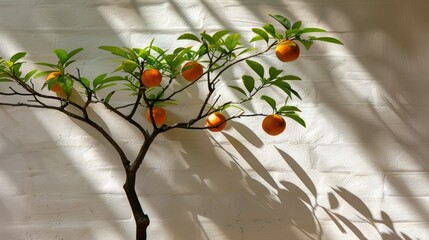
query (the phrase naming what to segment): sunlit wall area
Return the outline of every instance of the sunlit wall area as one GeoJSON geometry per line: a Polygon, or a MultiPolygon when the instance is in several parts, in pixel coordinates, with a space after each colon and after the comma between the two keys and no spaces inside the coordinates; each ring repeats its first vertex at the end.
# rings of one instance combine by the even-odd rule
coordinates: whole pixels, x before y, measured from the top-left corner
{"type": "MultiPolygon", "coordinates": [[[[51,50],[84,48],[70,69],[91,79],[105,72],[111,73],[117,65],[113,56],[97,48],[102,45],[111,45],[143,48],[152,43],[168,51],[196,42],[176,39],[184,33],[211,33],[223,29],[241,34],[243,45],[264,48],[263,42],[247,43],[255,34],[252,29],[268,23],[281,27],[269,14],[282,14],[294,22],[301,20],[304,27],[326,28],[329,32],[318,35],[340,38],[344,46],[318,42],[307,52],[301,44],[301,55],[297,61],[289,63],[279,62],[272,50],[257,59],[263,66],[274,66],[303,80],[290,82],[301,94],[303,100],[293,99],[291,103],[299,107],[306,122],[306,128],[289,119],[284,133],[275,137],[267,135],[261,128],[262,117],[236,119],[222,132],[174,130],[160,136],[152,146],[138,176],[137,188],[141,202],[151,219],[148,239],[223,239],[227,240],[286,239],[300,240],[367,239],[429,239],[429,97],[429,49],[426,45],[429,25],[429,3],[423,0],[295,0],[291,1],[221,0],[0,0],[0,57],[8,58],[18,51],[27,51],[25,70],[33,68],[40,61],[58,61],[51,50]]],[[[58,112],[48,110],[0,106],[0,239],[101,239],[133,239],[135,227],[131,211],[122,188],[125,178],[121,163],[115,151],[101,135],[89,127],[58,112]]],[[[98,121],[113,135],[130,156],[136,155],[143,137],[131,126],[98,104],[92,108],[98,121]]],[[[170,122],[187,119],[204,100],[207,83],[202,81],[189,88],[178,100],[178,104],[166,106],[170,122]]],[[[246,64],[224,73],[218,94],[226,98],[236,98],[238,93],[227,87],[232,84],[241,84],[241,74],[253,74],[246,64]]],[[[258,97],[245,107],[252,111],[270,112],[270,107],[258,97]]],[[[124,94],[115,100],[122,102],[133,102],[133,97],[124,94]]],[[[281,90],[266,93],[278,100],[281,96],[281,90]]],[[[138,121],[144,121],[144,109],[139,109],[138,121]]],[[[0,82],[0,91],[8,91],[6,83],[0,82]]],[[[39,78],[33,81],[41,87],[45,79],[39,78]]],[[[0,102],[6,101],[6,96],[0,94],[0,102]]]]}

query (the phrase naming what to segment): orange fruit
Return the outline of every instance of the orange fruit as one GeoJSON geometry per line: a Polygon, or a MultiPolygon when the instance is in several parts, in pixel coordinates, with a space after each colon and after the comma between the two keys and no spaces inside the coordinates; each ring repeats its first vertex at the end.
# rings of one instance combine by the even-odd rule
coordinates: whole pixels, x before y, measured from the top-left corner
{"type": "Polygon", "coordinates": [[[211,114],[206,118],[205,126],[210,128],[208,128],[208,129],[213,132],[219,132],[223,130],[226,126],[226,119],[224,115],[218,112],[215,112],[211,114]]]}
{"type": "Polygon", "coordinates": [[[142,84],[146,87],[154,87],[158,85],[159,85],[162,80],[162,75],[159,70],[155,69],[147,69],[143,71],[141,75],[141,80],[142,84]]]}
{"type": "Polygon", "coordinates": [[[203,66],[197,62],[191,61],[184,64],[184,66],[182,68],[182,75],[185,80],[190,81],[194,81],[200,77],[203,73],[203,66]],[[186,70],[183,70],[184,69],[186,70]]]}
{"type": "MultiPolygon", "coordinates": [[[[58,83],[55,83],[51,88],[50,90],[57,93],[63,93],[63,91],[61,87],[60,87],[58,83]]],[[[46,81],[47,81],[54,78],[58,78],[58,77],[61,73],[57,71],[56,72],[52,72],[46,77],[46,81]]]]}
{"type": "Polygon", "coordinates": [[[288,62],[296,60],[299,57],[300,53],[300,49],[297,43],[291,40],[284,40],[279,43],[275,49],[275,52],[278,59],[283,62],[288,62]]]}
{"type": "MultiPolygon", "coordinates": [[[[161,107],[156,107],[156,106],[152,108],[152,115],[156,125],[159,126],[163,125],[165,123],[167,116],[166,118],[166,113],[164,109],[161,107]]],[[[150,110],[151,109],[147,108],[146,113],[146,118],[148,122],[152,123],[152,120],[150,116],[150,110]]]]}
{"type": "Polygon", "coordinates": [[[270,135],[274,136],[278,135],[284,131],[286,127],[286,123],[282,116],[281,116],[277,114],[273,114],[265,117],[262,123],[262,127],[265,132],[270,135]]]}

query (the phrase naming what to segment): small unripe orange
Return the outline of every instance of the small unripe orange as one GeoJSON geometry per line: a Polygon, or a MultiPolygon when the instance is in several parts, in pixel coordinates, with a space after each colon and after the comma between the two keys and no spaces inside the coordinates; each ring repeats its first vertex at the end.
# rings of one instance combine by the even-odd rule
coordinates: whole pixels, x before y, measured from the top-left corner
{"type": "Polygon", "coordinates": [[[184,66],[182,68],[182,75],[184,79],[191,82],[197,80],[203,73],[203,66],[197,62],[191,61],[184,64],[184,66]]]}
{"type": "Polygon", "coordinates": [[[155,69],[147,69],[143,71],[141,75],[141,81],[144,86],[149,88],[152,87],[158,86],[161,83],[162,79],[162,75],[159,70],[155,69]]]}
{"type": "Polygon", "coordinates": [[[278,135],[284,131],[286,127],[286,123],[282,116],[281,116],[277,114],[273,114],[265,117],[262,123],[262,127],[265,132],[270,135],[274,136],[278,135]]]}
{"type": "Polygon", "coordinates": [[[296,60],[299,57],[300,53],[300,49],[297,43],[291,40],[282,40],[277,46],[275,50],[276,55],[279,60],[283,62],[288,62],[296,60]]]}
{"type": "Polygon", "coordinates": [[[213,132],[219,132],[223,130],[226,126],[226,119],[224,115],[218,112],[215,112],[211,114],[206,118],[205,126],[210,128],[208,128],[208,129],[213,132]]]}

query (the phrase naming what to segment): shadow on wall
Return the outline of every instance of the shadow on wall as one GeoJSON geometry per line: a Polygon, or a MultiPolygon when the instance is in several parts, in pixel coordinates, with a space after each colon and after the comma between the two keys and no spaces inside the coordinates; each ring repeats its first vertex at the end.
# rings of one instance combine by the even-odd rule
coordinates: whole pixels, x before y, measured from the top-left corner
{"type": "MultiPolygon", "coordinates": [[[[313,181],[300,165],[283,150],[276,148],[279,154],[278,162],[284,162],[299,179],[304,187],[286,180],[278,183],[250,150],[230,134],[222,134],[251,168],[244,168],[230,151],[222,147],[226,143],[218,144],[199,135],[198,141],[183,141],[183,158],[189,166],[177,180],[189,175],[189,181],[172,184],[156,172],[149,183],[170,196],[147,193],[144,188],[141,192],[147,207],[156,216],[150,229],[150,235],[166,235],[155,231],[167,231],[169,236],[174,236],[178,239],[284,239],[284,235],[291,239],[329,239],[322,223],[328,218],[336,225],[338,231],[348,236],[354,235],[358,240],[369,239],[355,224],[351,216],[341,213],[340,209],[347,204],[353,208],[365,224],[372,226],[383,240],[410,240],[409,236],[397,230],[394,223],[386,213],[380,212],[381,219],[375,218],[373,213],[360,198],[344,188],[337,186],[328,194],[329,202],[326,207],[317,201],[320,197],[313,181]],[[216,149],[226,153],[227,159],[218,159],[216,149]],[[387,231],[381,229],[380,225],[387,227],[387,231]]],[[[10,202],[3,191],[0,209],[2,220],[28,224],[45,224],[49,230],[44,231],[39,228],[32,230],[25,229],[27,235],[39,238],[48,238],[56,234],[64,235],[64,227],[57,228],[52,225],[81,222],[85,218],[86,223],[78,231],[84,239],[98,239],[94,229],[101,226],[94,223],[102,220],[110,231],[110,235],[117,236],[119,240],[131,237],[115,222],[110,222],[109,219],[129,219],[129,212],[123,216],[108,206],[126,203],[122,209],[128,208],[125,198],[107,198],[93,194],[104,190],[102,186],[94,186],[89,176],[100,175],[104,176],[102,167],[84,170],[75,163],[84,159],[69,159],[70,151],[62,152],[57,147],[46,147],[58,144],[66,149],[65,140],[50,140],[42,125],[38,124],[38,117],[33,117],[25,110],[25,120],[15,121],[20,117],[20,113],[10,114],[4,110],[2,116],[10,122],[38,129],[39,133],[33,136],[42,136],[39,143],[30,149],[23,144],[16,144],[23,135],[14,135],[2,128],[3,139],[6,143],[1,146],[10,147],[11,151],[2,151],[0,166],[2,177],[16,186],[10,202]],[[25,199],[25,206],[13,206],[21,197],[25,199]],[[62,178],[68,178],[69,182],[57,181],[62,178]],[[23,219],[7,219],[12,217],[23,216],[23,219]]],[[[13,227],[11,231],[1,230],[12,240],[22,236],[17,233],[18,227],[13,227]]],[[[74,236],[78,230],[74,227],[65,231],[74,236]]],[[[143,180],[147,175],[149,171],[143,171],[143,180]]]]}
{"type": "MultiPolygon", "coordinates": [[[[299,178],[300,184],[285,180],[278,182],[249,149],[233,136],[223,133],[228,142],[219,143],[215,138],[208,139],[196,133],[197,140],[182,141],[182,158],[189,166],[174,176],[165,177],[161,172],[148,173],[146,167],[141,178],[157,186],[155,191],[148,191],[139,186],[139,190],[144,197],[144,204],[151,211],[155,211],[152,215],[152,224],[149,228],[149,235],[167,239],[172,236],[178,239],[244,239],[248,240],[259,239],[275,240],[280,239],[292,239],[297,240],[312,239],[316,240],[341,238],[367,240],[378,238],[385,240],[411,240],[411,237],[397,229],[388,214],[382,211],[378,212],[370,210],[361,198],[341,186],[336,186],[325,196],[320,196],[313,181],[303,168],[287,153],[276,147],[279,163],[284,162],[284,169],[290,168],[285,179],[299,178]],[[241,156],[235,156],[228,147],[228,143],[241,156]],[[325,204],[319,203],[320,199],[327,199],[325,204]],[[167,199],[164,194],[169,194],[172,199],[167,199]],[[354,209],[344,213],[344,208],[354,209]],[[239,158],[245,160],[241,164],[239,158]],[[184,181],[185,176],[190,176],[184,181]]],[[[167,133],[167,138],[173,138],[177,134],[184,134],[179,131],[175,133],[167,133]]]]}
{"type": "Polygon", "coordinates": [[[108,161],[104,162],[109,154],[103,154],[99,152],[92,154],[96,141],[90,146],[81,145],[72,139],[68,139],[67,134],[53,134],[51,133],[78,131],[77,127],[65,117],[51,111],[38,111],[37,114],[22,108],[0,108],[0,117],[2,124],[0,128],[0,231],[3,239],[53,239],[59,236],[69,239],[75,239],[77,235],[82,239],[104,239],[105,233],[117,239],[130,239],[130,232],[117,220],[129,220],[132,212],[121,213],[112,207],[114,203],[127,202],[126,198],[109,193],[111,182],[107,181],[110,176],[111,168],[108,161]],[[56,118],[58,125],[45,122],[56,118]],[[84,156],[83,152],[92,156],[92,160],[84,156]],[[104,181],[97,180],[102,177],[104,181]],[[31,128],[31,134],[27,133],[31,128]]]}
{"type": "MultiPolygon", "coordinates": [[[[427,31],[420,31],[429,27],[429,16],[427,12],[429,6],[426,1],[414,0],[406,2],[400,1],[390,1],[371,4],[362,4],[356,5],[344,3],[338,4],[314,4],[311,0],[305,1],[312,12],[325,23],[338,31],[340,38],[344,40],[347,49],[362,68],[346,72],[352,77],[342,76],[343,79],[329,80],[329,88],[314,85],[320,102],[324,104],[345,122],[350,123],[348,130],[352,131],[354,136],[363,146],[374,166],[379,170],[386,173],[398,171],[425,172],[429,171],[429,160],[427,162],[429,138],[429,107],[427,99],[427,91],[429,87],[427,61],[429,54],[425,42],[429,36],[427,31]],[[353,80],[360,80],[375,85],[371,88],[372,94],[364,93],[362,89],[348,87],[353,80]],[[359,108],[337,103],[346,102],[351,96],[361,103],[359,108]],[[386,149],[387,144],[401,150],[395,158],[389,155],[390,150],[386,149]],[[403,154],[409,156],[408,160],[401,163],[397,162],[403,154]],[[391,161],[401,164],[401,167],[394,167],[391,161]],[[380,15],[380,6],[384,9],[380,15]]],[[[416,198],[407,198],[408,204],[424,219],[429,219],[429,210],[416,198]]],[[[405,181],[395,181],[392,186],[401,196],[414,196],[405,181]]],[[[329,71],[322,74],[330,75],[335,79],[329,71]]],[[[424,177],[429,180],[428,174],[424,177]]]]}
{"type": "MultiPolygon", "coordinates": [[[[207,194],[202,197],[191,194],[185,197],[172,196],[172,201],[161,202],[162,198],[146,200],[153,205],[158,205],[153,209],[168,222],[169,231],[178,236],[188,236],[190,228],[192,232],[209,231],[201,234],[207,239],[215,232],[223,233],[226,239],[239,239],[243,232],[254,238],[265,239],[263,234],[276,234],[281,239],[286,233],[298,239],[303,238],[317,239],[324,234],[319,219],[314,213],[320,209],[335,223],[339,231],[353,234],[359,239],[366,239],[349,217],[336,212],[340,205],[340,200],[353,207],[368,224],[373,225],[382,224],[388,227],[389,232],[378,232],[383,239],[410,239],[405,235],[398,232],[387,214],[381,213],[382,219],[375,219],[363,201],[347,190],[337,186],[329,195],[329,206],[320,206],[317,202],[317,191],[312,181],[294,160],[279,148],[278,150],[283,159],[301,180],[306,188],[302,189],[293,183],[285,181],[277,183],[254,155],[232,136],[224,135],[253,169],[256,173],[249,173],[238,164],[233,162],[231,166],[211,160],[204,171],[201,161],[208,155],[216,156],[214,151],[203,154],[186,142],[182,143],[186,150],[183,154],[190,167],[189,173],[197,178],[203,187],[201,191],[207,194]],[[215,226],[211,230],[203,229],[194,223],[213,220],[219,228],[215,226]],[[169,211],[176,211],[182,218],[173,220],[169,211]],[[223,197],[212,191],[213,187],[218,187],[223,197]],[[189,219],[180,226],[176,223],[183,218],[189,219]],[[257,178],[262,178],[269,186],[262,185],[257,178]],[[201,156],[197,161],[188,156],[201,156]],[[207,201],[211,201],[211,208],[206,208],[207,201]],[[276,228],[271,232],[265,229],[276,228]],[[225,209],[231,211],[225,215],[225,209]],[[223,174],[216,175],[213,171],[223,174]]],[[[362,26],[372,26],[369,30],[381,35],[389,41],[385,44],[377,45],[380,49],[363,49],[371,45],[371,35],[357,39],[347,39],[348,33],[344,34],[347,48],[354,54],[361,55],[360,62],[376,79],[388,96],[385,100],[386,105],[395,111],[406,126],[406,130],[416,137],[416,141],[425,143],[429,141],[427,134],[419,129],[427,129],[427,121],[428,113],[426,92],[429,87],[427,81],[427,68],[422,65],[426,63],[427,53],[419,51],[420,41],[426,37],[409,38],[402,43],[402,35],[413,36],[413,32],[404,26],[405,21],[395,16],[403,16],[402,8],[394,6],[387,19],[380,23],[378,10],[367,11],[365,16],[358,16],[356,9],[346,4],[311,4],[315,1],[307,1],[309,7],[313,8],[313,12],[324,19],[332,26],[336,26],[338,18],[325,19],[333,13],[342,13],[342,18],[347,19],[348,29],[358,29],[362,26]],[[398,27],[407,31],[397,31],[398,27]]],[[[356,136],[366,145],[366,149],[373,155],[379,156],[374,147],[377,138],[369,138],[364,134],[367,123],[359,114],[351,110],[332,103],[339,102],[348,96],[337,92],[335,96],[316,86],[320,98],[332,109],[348,122],[354,122],[358,120],[361,125],[354,128],[356,136]]],[[[403,136],[387,123],[382,130],[388,129],[405,150],[411,154],[422,170],[428,170],[428,163],[422,160],[429,156],[428,148],[419,148],[417,152],[415,148],[409,144],[407,136],[403,136]]],[[[426,12],[427,8],[422,1],[413,1],[405,7],[406,14],[410,15],[416,29],[426,29],[428,24],[426,12]]],[[[51,35],[48,30],[45,40],[37,40],[44,52],[51,52],[51,35]]],[[[163,177],[159,175],[160,188],[174,188],[175,186],[166,184],[163,177]]],[[[410,201],[422,215],[428,215],[424,207],[410,201]]],[[[405,195],[410,195],[403,183],[395,187],[405,195]]],[[[209,141],[202,141],[198,146],[206,150],[212,145],[209,141]]],[[[3,216],[10,216],[7,208],[0,205],[3,216]]],[[[5,171],[6,179],[14,179],[10,172],[5,171]]],[[[67,159],[67,155],[58,153],[58,159],[67,159]]],[[[78,171],[64,163],[73,174],[78,171]]],[[[262,18],[262,14],[253,10],[255,16],[262,18]]],[[[375,116],[380,113],[369,105],[375,116]]],[[[353,89],[346,89],[345,94],[353,93],[353,89]]],[[[242,1],[241,5],[247,7],[247,1],[242,1]]],[[[261,144],[258,139],[253,138],[254,143],[261,144]]],[[[380,123],[384,121],[385,117],[379,116],[380,123]]],[[[115,35],[115,31],[109,31],[108,35],[115,35]]],[[[334,78],[330,72],[323,74],[334,78]]],[[[31,44],[17,41],[24,46],[31,44]]],[[[176,4],[175,10],[180,12],[180,8],[176,4]]],[[[428,34],[421,30],[418,34],[428,34]]],[[[193,30],[197,27],[189,24],[193,30]]],[[[112,211],[105,206],[107,212],[112,211]]],[[[267,6],[273,2],[267,1],[267,6]]],[[[115,43],[121,42],[115,38],[115,43]]],[[[379,159],[371,159],[375,162],[379,159]]]]}

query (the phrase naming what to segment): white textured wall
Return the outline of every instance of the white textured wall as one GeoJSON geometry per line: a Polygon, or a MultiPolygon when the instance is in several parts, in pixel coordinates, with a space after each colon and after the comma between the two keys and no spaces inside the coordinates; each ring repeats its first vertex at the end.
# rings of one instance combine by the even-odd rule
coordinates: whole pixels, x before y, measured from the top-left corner
{"type": "MultiPolygon", "coordinates": [[[[138,188],[142,202],[152,220],[149,230],[150,239],[228,239],[232,240],[375,239],[410,239],[429,239],[429,49],[427,45],[429,22],[429,3],[424,0],[294,0],[290,1],[222,0],[0,0],[0,55],[7,58],[17,51],[27,51],[29,63],[51,58],[52,49],[85,47],[79,63],[84,74],[92,76],[103,70],[108,56],[95,48],[100,45],[144,46],[155,36],[157,45],[167,47],[179,46],[175,38],[185,31],[215,30],[221,28],[231,29],[249,37],[251,28],[270,21],[267,13],[282,14],[293,20],[302,20],[306,25],[326,28],[343,41],[345,46],[319,44],[294,64],[279,64],[272,55],[265,56],[263,62],[281,67],[305,79],[297,87],[305,98],[299,104],[309,127],[305,129],[290,121],[285,133],[279,137],[270,137],[260,130],[260,119],[236,121],[223,133],[173,131],[157,139],[140,174],[138,188]]],[[[130,209],[122,190],[124,175],[114,150],[91,129],[56,112],[23,108],[0,107],[0,239],[71,240],[133,239],[134,225],[130,209]]],[[[130,127],[116,122],[116,118],[101,109],[96,109],[112,132],[132,156],[142,138],[130,127]]],[[[170,114],[180,118],[192,108],[190,100],[183,100],[187,105],[168,109],[170,114]]],[[[265,108],[260,104],[255,104],[254,109],[265,108]]]]}

